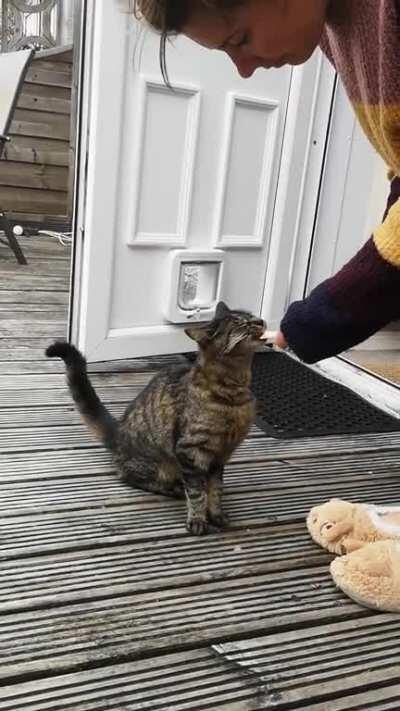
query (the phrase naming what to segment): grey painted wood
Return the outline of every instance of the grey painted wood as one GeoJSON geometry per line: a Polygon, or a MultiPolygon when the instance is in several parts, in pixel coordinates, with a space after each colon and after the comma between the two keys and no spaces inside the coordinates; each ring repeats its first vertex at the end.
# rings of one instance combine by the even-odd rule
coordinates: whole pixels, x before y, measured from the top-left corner
{"type": "MultiPolygon", "coordinates": [[[[70,424],[77,425],[81,423],[81,419],[79,414],[75,409],[71,402],[69,405],[54,407],[50,405],[43,407],[38,406],[34,407],[27,406],[7,408],[0,408],[0,430],[4,428],[12,428],[17,426],[21,428],[37,426],[41,426],[70,425],[70,424]]],[[[124,403],[118,404],[108,404],[108,409],[116,416],[121,416],[127,406],[124,403]]]]}
{"type": "Polygon", "coordinates": [[[0,562],[0,604],[3,612],[35,608],[44,608],[50,604],[83,600],[90,600],[149,590],[166,589],[175,585],[183,585],[235,578],[246,575],[274,572],[327,564],[331,557],[313,545],[302,525],[285,526],[243,531],[232,531],[202,539],[188,540],[187,536],[175,536],[163,541],[155,540],[109,548],[103,547],[18,560],[0,562]]]}
{"type": "MultiPolygon", "coordinates": [[[[54,259],[50,262],[45,259],[36,258],[32,263],[21,267],[18,273],[23,276],[24,272],[30,273],[28,275],[45,276],[62,276],[68,279],[69,275],[69,262],[63,258],[58,260],[54,259]]],[[[6,276],[10,274],[14,274],[15,271],[12,263],[3,261],[4,262],[0,262],[0,276],[6,276]]]]}
{"type": "MultiPolygon", "coordinates": [[[[165,710],[170,709],[225,709],[229,711],[259,711],[266,708],[288,708],[285,702],[287,698],[273,691],[277,680],[271,673],[272,683],[262,681],[262,675],[258,669],[253,670],[234,659],[228,660],[226,656],[214,647],[206,647],[144,660],[113,665],[105,669],[95,669],[38,681],[23,683],[3,689],[0,708],[6,711],[18,709],[22,711],[49,711],[75,708],[84,711],[120,710],[124,708],[165,710]]],[[[289,708],[307,708],[311,711],[337,711],[377,709],[399,709],[400,686],[394,678],[397,669],[392,663],[388,669],[388,678],[393,680],[385,687],[376,687],[379,671],[370,670],[357,676],[353,673],[350,678],[354,683],[354,690],[348,690],[346,681],[341,690],[335,692],[340,698],[331,698],[317,682],[315,688],[310,688],[309,693],[289,708]],[[325,700],[315,701],[321,690],[325,700]],[[362,688],[369,689],[365,691],[355,690],[362,688]]],[[[316,629],[320,636],[316,641],[320,645],[326,635],[333,639],[332,627],[336,627],[337,635],[351,629],[352,623],[343,622],[336,625],[321,626],[316,629]]],[[[373,618],[382,642],[385,637],[386,619],[373,618]]],[[[364,620],[357,622],[365,632],[370,622],[364,620]]]]}
{"type": "MultiPolygon", "coordinates": [[[[122,486],[117,487],[111,476],[104,475],[100,477],[77,477],[70,481],[59,479],[55,483],[50,479],[29,485],[14,484],[11,492],[4,487],[4,500],[1,522],[0,559],[8,559],[52,551],[75,550],[84,547],[158,539],[177,535],[187,537],[185,526],[185,503],[122,486]],[[11,501],[13,497],[17,502],[13,508],[11,501]],[[18,503],[18,491],[23,499],[18,503]]],[[[252,491],[240,492],[228,482],[225,497],[225,507],[230,517],[230,531],[260,527],[299,523],[304,526],[304,519],[310,508],[336,494],[348,499],[388,504],[394,501],[398,490],[397,483],[379,482],[367,484],[361,491],[359,485],[339,485],[335,493],[334,486],[317,489],[311,485],[302,493],[299,488],[252,491]]]]}
{"type": "MultiPolygon", "coordinates": [[[[68,426],[56,425],[51,427],[26,427],[22,429],[9,428],[4,432],[0,442],[0,452],[48,449],[64,449],[80,447],[95,447],[100,446],[84,425],[72,425],[68,426]]],[[[259,436],[259,438],[249,438],[238,448],[233,456],[232,461],[264,461],[280,459],[286,456],[292,458],[302,457],[307,450],[307,443],[300,444],[293,442],[285,444],[279,441],[273,441],[259,436]]],[[[46,390],[33,390],[29,392],[30,405],[66,405],[71,404],[70,395],[65,389],[46,390]]],[[[120,387],[115,385],[97,389],[99,395],[105,403],[111,402],[118,403],[127,403],[141,390],[132,386],[120,387]]],[[[26,391],[18,389],[16,390],[0,390],[0,399],[4,407],[14,408],[26,404],[26,391]]],[[[371,445],[371,440],[351,446],[351,442],[345,440],[336,446],[338,453],[346,453],[350,451],[362,452],[376,449],[376,445],[371,445]]],[[[390,439],[385,439],[382,445],[382,450],[398,450],[398,443],[390,439]]],[[[308,449],[310,454],[320,455],[322,453],[310,443],[308,449]]]]}
{"type": "Polygon", "coordinates": [[[1,280],[2,286],[5,290],[14,290],[18,291],[23,289],[28,292],[31,290],[48,290],[49,292],[60,291],[68,292],[69,286],[68,279],[63,276],[41,276],[31,275],[29,280],[30,284],[28,286],[26,277],[23,273],[11,274],[8,276],[3,276],[1,280]]]}
{"type": "Polygon", "coordinates": [[[215,642],[223,636],[259,632],[267,626],[270,632],[309,621],[319,615],[329,615],[333,620],[360,614],[357,606],[336,590],[325,567],[317,567],[228,580],[229,585],[222,581],[173,588],[101,600],[63,605],[53,608],[8,614],[0,620],[0,679],[5,680],[28,674],[44,672],[50,665],[53,673],[104,660],[104,654],[111,662],[128,653],[132,658],[181,645],[215,642]]]}
{"type": "Polygon", "coordinates": [[[226,709],[226,711],[256,711],[265,700],[264,690],[260,687],[257,679],[240,673],[214,654],[211,648],[205,648],[164,655],[158,658],[113,665],[106,670],[100,669],[59,676],[42,681],[29,682],[3,688],[0,709],[7,711],[62,711],[68,709],[87,711],[134,709],[138,711],[145,709],[187,711],[226,709]]]}
{"type": "Polygon", "coordinates": [[[73,216],[69,214],[70,200],[68,193],[70,185],[70,174],[69,158],[71,127],[71,108],[72,66],[70,62],[53,61],[35,57],[27,73],[22,90],[22,95],[16,106],[10,128],[10,134],[13,140],[4,152],[0,182],[0,199],[3,209],[12,211],[14,219],[23,221],[33,217],[39,223],[51,217],[57,217],[67,221],[73,216]]]}
{"type": "MultiPolygon", "coordinates": [[[[7,390],[15,391],[21,389],[27,391],[27,400],[29,397],[29,391],[34,390],[61,389],[65,389],[66,378],[64,373],[58,374],[23,374],[21,373],[15,376],[11,375],[0,375],[0,390],[4,392],[7,390]]],[[[111,386],[128,387],[133,386],[137,388],[142,388],[147,384],[154,373],[122,373],[116,374],[107,372],[100,374],[91,374],[91,381],[95,387],[113,387],[111,386]]]]}
{"type": "MultiPolygon", "coordinates": [[[[12,352],[13,356],[18,355],[18,359],[10,360],[11,355],[9,350],[0,348],[0,374],[15,375],[15,374],[26,375],[30,373],[38,374],[51,373],[65,373],[65,366],[60,360],[54,359],[49,359],[43,360],[44,350],[39,350],[32,354],[32,349],[26,349],[23,353],[22,349],[18,349],[14,348],[12,352]],[[23,355],[27,355],[24,361],[23,355]]],[[[159,368],[157,362],[142,359],[127,361],[116,361],[111,364],[105,363],[97,363],[89,364],[88,370],[91,374],[101,372],[110,373],[112,368],[113,374],[120,373],[149,372],[154,375],[159,368]]],[[[178,359],[171,359],[169,363],[179,362],[178,359]]],[[[0,319],[1,317],[1,304],[0,306],[0,319]]],[[[49,308],[55,308],[50,305],[49,308]]],[[[35,305],[31,307],[34,309],[35,305]]]]}
{"type": "Polygon", "coordinates": [[[41,358],[46,348],[49,344],[49,337],[32,336],[28,338],[25,336],[16,337],[18,336],[3,337],[0,341],[0,351],[2,360],[10,360],[11,357],[15,357],[15,360],[19,359],[28,360],[41,358]]]}
{"type": "MultiPolygon", "coordinates": [[[[332,480],[325,483],[299,476],[298,481],[285,482],[285,467],[278,465],[262,476],[252,478],[251,473],[243,475],[233,464],[228,468],[225,480],[226,503],[228,507],[246,510],[252,502],[259,517],[263,505],[267,521],[273,515],[297,518],[300,512],[305,512],[318,502],[334,497],[334,487],[337,486],[337,495],[345,498],[365,500],[373,496],[382,501],[387,501],[395,495],[398,471],[392,477],[380,478],[375,482],[368,481],[363,492],[358,495],[359,481],[354,482],[351,478],[343,478],[339,483],[332,480]],[[301,486],[304,507],[301,506],[298,490],[301,486]],[[283,474],[283,482],[279,474],[283,474]]],[[[97,506],[108,507],[133,503],[133,511],[149,498],[147,494],[120,483],[116,476],[109,476],[99,479],[96,471],[93,476],[81,474],[71,477],[60,477],[49,479],[44,488],[41,478],[31,478],[27,481],[7,483],[6,477],[0,491],[0,511],[2,516],[11,516],[52,511],[78,510],[85,509],[89,504],[93,511],[97,506]],[[135,507],[135,498],[139,500],[135,507]]],[[[164,507],[164,501],[161,497],[159,508],[160,518],[164,507]]],[[[114,469],[110,459],[108,474],[114,474],[114,469]]],[[[136,511],[138,518],[140,520],[140,511],[136,511]]],[[[253,518],[250,514],[249,525],[253,518]]]]}
{"type": "MultiPolygon", "coordinates": [[[[123,709],[259,711],[269,707],[328,711],[400,708],[398,644],[400,637],[399,616],[379,615],[359,608],[335,589],[328,572],[329,556],[309,539],[304,520],[310,507],[332,496],[391,504],[399,497],[400,434],[342,436],[292,441],[272,440],[254,426],[226,469],[225,497],[232,524],[227,530],[195,540],[185,532],[185,503],[131,489],[118,481],[110,455],[92,439],[73,408],[61,363],[44,360],[43,350],[66,324],[69,250],[48,238],[22,238],[32,269],[19,269],[0,248],[0,482],[0,677],[4,684],[0,697],[0,711],[119,711],[123,709]]],[[[163,364],[181,361],[175,356],[90,366],[96,389],[117,416],[163,364]]]]}
{"type": "Polygon", "coordinates": [[[0,320],[0,338],[15,338],[17,335],[23,337],[27,334],[28,325],[33,337],[37,336],[40,337],[46,336],[50,342],[55,339],[62,338],[66,339],[67,329],[64,319],[55,322],[51,322],[47,320],[37,320],[34,322],[29,319],[15,319],[11,320],[0,320]]]}
{"type": "Polygon", "coordinates": [[[66,315],[66,308],[68,304],[68,292],[45,291],[35,290],[33,291],[28,289],[23,291],[0,289],[0,302],[3,308],[9,308],[11,304],[15,308],[19,308],[26,306],[43,305],[49,307],[53,305],[60,306],[64,306],[66,315]]]}
{"type": "MultiPolygon", "coordinates": [[[[318,626],[311,629],[291,631],[282,634],[214,646],[215,651],[233,664],[259,678],[259,682],[267,687],[270,704],[277,708],[288,708],[288,704],[298,704],[303,708],[355,708],[348,699],[346,707],[330,705],[330,698],[334,695],[344,696],[349,692],[371,689],[384,677],[387,683],[397,682],[400,669],[400,621],[397,615],[376,615],[365,619],[318,626]],[[313,699],[319,699],[320,706],[309,706],[305,704],[313,699]]],[[[367,705],[358,708],[371,708],[367,705]]]]}
{"type": "MultiPolygon", "coordinates": [[[[385,686],[378,685],[382,679],[382,675],[379,670],[376,675],[370,674],[371,681],[376,677],[378,681],[376,682],[377,688],[370,688],[367,692],[355,693],[350,690],[345,690],[345,695],[330,701],[325,704],[326,711],[389,711],[389,710],[396,711],[400,706],[400,685],[396,684],[385,686]]],[[[321,711],[321,703],[311,703],[309,707],[310,711],[321,711]]]]}

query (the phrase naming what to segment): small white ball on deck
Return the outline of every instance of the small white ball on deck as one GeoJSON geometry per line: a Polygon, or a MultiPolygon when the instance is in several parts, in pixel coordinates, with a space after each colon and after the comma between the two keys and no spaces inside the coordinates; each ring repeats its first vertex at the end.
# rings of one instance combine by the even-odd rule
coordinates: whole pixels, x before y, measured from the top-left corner
{"type": "Polygon", "coordinates": [[[13,232],[15,236],[21,236],[24,234],[24,230],[22,226],[20,225],[15,225],[13,228],[13,232]]]}

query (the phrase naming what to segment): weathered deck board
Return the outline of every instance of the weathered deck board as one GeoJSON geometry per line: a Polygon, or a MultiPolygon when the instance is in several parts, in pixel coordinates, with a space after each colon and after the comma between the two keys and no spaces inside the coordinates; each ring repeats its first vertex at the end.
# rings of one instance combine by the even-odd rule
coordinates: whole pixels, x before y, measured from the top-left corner
{"type": "MultiPolygon", "coordinates": [[[[39,374],[0,375],[0,393],[10,389],[14,392],[21,389],[25,391],[46,390],[66,389],[66,379],[64,373],[58,374],[39,374]]],[[[130,386],[143,389],[155,373],[122,373],[116,374],[107,372],[100,375],[94,374],[91,377],[92,382],[95,387],[122,386],[126,387],[130,386]]]]}
{"type": "MultiPolygon", "coordinates": [[[[13,711],[17,708],[27,711],[61,711],[73,708],[87,711],[110,709],[146,709],[186,711],[212,709],[224,709],[228,711],[257,711],[268,708],[294,709],[305,708],[311,711],[337,711],[377,709],[399,709],[400,687],[396,679],[396,665],[392,662],[388,669],[365,672],[359,675],[354,671],[343,686],[353,685],[345,697],[333,699],[334,693],[325,692],[321,684],[314,690],[312,686],[303,704],[301,697],[294,704],[287,705],[287,697],[273,691],[276,682],[273,673],[271,684],[267,675],[262,676],[258,669],[252,671],[228,660],[211,647],[164,655],[150,660],[143,660],[107,667],[107,675],[103,668],[52,678],[45,681],[35,681],[19,685],[17,696],[14,687],[6,687],[3,691],[4,702],[0,707],[6,711],[13,711]],[[383,670],[388,675],[388,685],[383,688],[375,688],[383,670]],[[321,701],[313,702],[318,692],[322,693],[321,701]]],[[[331,624],[317,628],[321,641],[327,635],[334,637],[331,624]]],[[[354,627],[353,622],[342,622],[335,627],[342,632],[342,637],[354,627]]],[[[384,641],[387,622],[383,616],[380,621],[378,635],[384,641]]],[[[370,620],[363,620],[357,623],[368,629],[370,620]]]]}
{"type": "MultiPolygon", "coordinates": [[[[0,479],[0,677],[2,684],[0,711],[113,711],[149,709],[163,711],[260,711],[265,708],[332,711],[400,708],[399,663],[400,620],[397,615],[379,615],[358,607],[335,589],[328,572],[330,557],[310,540],[303,521],[309,507],[333,496],[392,504],[399,497],[400,433],[283,441],[269,439],[255,426],[226,469],[225,499],[232,522],[228,530],[195,540],[186,534],[184,503],[129,488],[117,479],[110,455],[90,437],[73,408],[60,361],[45,361],[43,350],[55,338],[65,334],[68,282],[68,250],[49,238],[23,238],[31,269],[20,269],[0,247],[0,479]]],[[[119,414],[162,365],[183,360],[174,356],[90,366],[96,388],[115,416],[119,414]]]]}
{"type": "Polygon", "coordinates": [[[227,660],[241,668],[267,686],[269,696],[275,708],[287,708],[289,704],[296,704],[308,708],[307,701],[314,698],[327,699],[340,693],[374,687],[384,675],[386,682],[397,682],[400,669],[400,619],[382,615],[360,620],[320,626],[256,639],[218,645],[213,648],[227,660]]]}
{"type": "MultiPolygon", "coordinates": [[[[239,447],[233,457],[233,461],[239,457],[243,461],[266,460],[288,457],[293,458],[302,458],[306,456],[323,456],[327,454],[327,448],[335,447],[338,454],[355,452],[374,451],[377,441],[372,438],[361,439],[352,438],[334,439],[315,446],[313,441],[302,440],[284,441],[268,439],[261,436],[257,438],[250,437],[239,447]]],[[[9,428],[5,430],[0,441],[0,452],[8,452],[43,449],[64,449],[82,447],[100,447],[82,424],[78,425],[41,427],[9,428]]],[[[29,391],[30,405],[51,405],[52,401],[58,404],[70,405],[70,397],[67,391],[29,391]]],[[[127,394],[128,388],[113,386],[96,389],[104,403],[125,403],[129,401],[127,394]]],[[[0,391],[0,397],[5,407],[13,408],[26,404],[26,391],[17,390],[15,391],[0,391]]],[[[389,437],[382,440],[382,450],[399,450],[398,439],[389,437]]],[[[140,391],[129,387],[129,394],[133,396],[140,391]]]]}
{"type": "Polygon", "coordinates": [[[66,336],[66,329],[64,320],[51,321],[43,319],[34,321],[30,319],[26,318],[24,319],[0,320],[0,338],[20,336],[25,336],[29,329],[33,337],[38,336],[42,337],[47,335],[49,344],[54,339],[64,339],[66,336]]]}
{"type": "Polygon", "coordinates": [[[2,693],[3,699],[0,703],[2,711],[52,711],[80,710],[85,711],[112,709],[118,711],[125,709],[143,710],[147,709],[184,711],[224,709],[228,711],[256,711],[265,700],[264,690],[260,689],[258,679],[245,675],[238,675],[236,670],[215,655],[212,649],[204,648],[166,655],[153,659],[113,665],[107,668],[107,674],[101,669],[77,673],[19,685],[16,691],[14,686],[3,688],[2,693]]]}
{"type": "Polygon", "coordinates": [[[327,569],[323,566],[252,576],[222,581],[173,588],[95,601],[75,603],[31,611],[8,614],[0,619],[0,679],[44,672],[50,665],[53,672],[78,668],[107,658],[111,663],[128,654],[132,657],[184,645],[196,645],[201,641],[208,644],[233,635],[259,633],[267,626],[270,633],[279,629],[313,620],[323,615],[328,619],[345,619],[355,615],[363,616],[370,615],[336,591],[327,569]],[[29,648],[26,642],[29,634],[29,648]]]}
{"type": "Polygon", "coordinates": [[[13,139],[4,151],[0,181],[0,201],[3,207],[15,217],[17,221],[33,221],[38,224],[57,218],[59,222],[70,222],[70,202],[68,193],[70,172],[68,168],[69,158],[74,148],[71,132],[71,93],[74,99],[72,80],[72,66],[70,62],[55,62],[44,60],[36,54],[34,58],[22,87],[22,93],[14,110],[9,133],[13,139]]]}
{"type": "MultiPolygon", "coordinates": [[[[42,388],[29,390],[29,394],[28,399],[26,389],[17,388],[13,390],[7,389],[0,390],[0,401],[2,408],[8,408],[32,406],[71,405],[71,396],[64,383],[64,387],[56,388],[42,388]]],[[[130,386],[117,386],[101,387],[97,388],[98,393],[102,400],[107,403],[127,403],[140,392],[141,386],[136,387],[130,386]]]]}
{"type": "MultiPolygon", "coordinates": [[[[0,430],[4,428],[12,428],[17,426],[21,428],[39,426],[72,425],[77,425],[82,422],[79,415],[71,404],[67,405],[42,407],[38,406],[32,407],[26,406],[7,408],[0,408],[0,430]]],[[[121,416],[126,407],[125,403],[117,404],[113,403],[109,403],[108,408],[114,416],[121,416]]]]}
{"type": "MultiPolygon", "coordinates": [[[[285,480],[285,466],[277,466],[271,477],[268,472],[253,479],[251,475],[242,477],[242,471],[237,472],[233,465],[227,472],[225,488],[227,510],[243,521],[247,515],[250,524],[255,517],[258,522],[270,522],[272,517],[277,520],[301,520],[307,510],[320,501],[336,496],[367,501],[373,498],[378,502],[387,503],[395,496],[399,475],[399,470],[371,482],[366,483],[359,495],[360,481],[342,477],[338,483],[332,478],[326,482],[298,475],[296,479],[285,480]],[[303,490],[299,496],[299,486],[303,490]]],[[[112,475],[99,477],[95,475],[58,479],[49,479],[43,488],[42,479],[4,484],[0,491],[0,514],[4,517],[3,522],[5,531],[5,518],[35,514],[58,513],[68,511],[85,511],[89,506],[91,511],[100,506],[103,514],[108,509],[115,512],[115,507],[131,505],[135,521],[132,525],[133,532],[146,523],[146,517],[151,515],[146,506],[152,501],[151,516],[162,520],[164,500],[121,483],[112,475]]]]}
{"type": "Polygon", "coordinates": [[[22,290],[23,291],[0,289],[0,303],[2,309],[12,308],[19,311],[22,308],[31,306],[33,309],[35,304],[41,305],[45,308],[50,308],[53,304],[58,306],[61,305],[64,309],[64,317],[69,296],[67,291],[61,291],[57,292],[34,290],[36,291],[22,290]]]}
{"type": "MultiPolygon", "coordinates": [[[[8,360],[1,360],[5,349],[1,349],[0,354],[0,376],[7,375],[15,375],[24,374],[43,375],[49,373],[65,375],[65,365],[58,359],[39,360],[44,354],[44,349],[38,351],[36,358],[28,359],[28,353],[26,353],[27,360],[24,360],[22,349],[18,353],[21,357],[12,362],[8,360]]],[[[105,363],[101,364],[90,364],[88,369],[90,373],[103,372],[110,372],[105,363]]],[[[113,373],[137,372],[134,367],[130,369],[122,363],[120,366],[117,361],[113,373]]],[[[155,374],[147,364],[146,371],[155,374]]],[[[9,350],[4,356],[10,358],[9,350]]],[[[0,319],[1,317],[1,307],[0,309],[0,319]]],[[[52,341],[49,339],[48,344],[52,341]]]]}
{"type": "MultiPolygon", "coordinates": [[[[33,374],[57,373],[61,374],[65,374],[65,365],[58,359],[43,359],[45,349],[38,349],[37,352],[32,349],[13,349],[13,354],[16,353],[18,358],[11,362],[9,349],[4,349],[0,347],[0,375],[33,374]]],[[[144,373],[149,372],[154,373],[161,367],[165,367],[168,359],[156,361],[155,359],[138,359],[129,361],[115,361],[111,364],[107,363],[92,363],[88,364],[88,371],[91,373],[144,373]],[[158,365],[162,362],[162,366],[158,365]]],[[[181,363],[183,359],[182,357],[170,357],[170,363],[181,363]]],[[[1,305],[0,307],[0,318],[1,316],[1,305]]]]}
{"type": "Polygon", "coordinates": [[[14,353],[16,361],[21,355],[23,360],[28,359],[37,359],[42,357],[45,350],[52,341],[54,339],[48,336],[44,337],[38,336],[37,334],[28,336],[27,338],[26,333],[22,335],[3,336],[0,340],[1,346],[2,360],[7,360],[14,359],[14,353]],[[29,350],[31,355],[31,358],[29,358],[29,350]]]}
{"type": "Polygon", "coordinates": [[[78,551],[0,562],[0,603],[2,611],[19,610],[43,607],[56,603],[116,597],[122,594],[169,588],[175,584],[180,586],[221,579],[236,578],[243,573],[249,574],[274,572],[327,564],[332,557],[322,551],[312,542],[301,524],[253,530],[230,531],[193,542],[184,536],[109,547],[98,547],[89,551],[78,551]]]}
{"type": "MultiPolygon", "coordinates": [[[[37,258],[44,259],[48,262],[48,270],[50,274],[52,260],[55,259],[58,261],[62,259],[66,260],[69,264],[71,257],[71,251],[69,245],[62,245],[57,238],[45,236],[34,237],[23,236],[19,238],[19,242],[24,250],[29,251],[30,262],[37,258]]],[[[6,255],[6,250],[3,251],[6,255]]]]}
{"type": "MultiPolygon", "coordinates": [[[[58,490],[60,498],[54,504],[41,502],[37,494],[31,506],[27,497],[23,508],[15,507],[8,516],[1,516],[0,560],[55,551],[72,550],[99,545],[150,540],[173,536],[186,536],[184,502],[166,499],[120,486],[117,490],[110,481],[108,492],[105,483],[95,478],[91,487],[77,486],[76,493],[81,487],[81,495],[79,499],[64,496],[62,482],[59,487],[46,485],[48,499],[58,490]]],[[[335,493],[334,485],[318,488],[311,486],[302,494],[299,489],[266,491],[226,492],[226,510],[230,517],[230,530],[304,522],[304,518],[311,507],[335,495],[361,501],[374,501],[378,504],[389,504],[396,496],[398,485],[396,481],[387,483],[379,480],[375,485],[369,484],[361,492],[359,485],[340,485],[335,493]]],[[[43,489],[43,483],[38,489],[43,489]]]]}

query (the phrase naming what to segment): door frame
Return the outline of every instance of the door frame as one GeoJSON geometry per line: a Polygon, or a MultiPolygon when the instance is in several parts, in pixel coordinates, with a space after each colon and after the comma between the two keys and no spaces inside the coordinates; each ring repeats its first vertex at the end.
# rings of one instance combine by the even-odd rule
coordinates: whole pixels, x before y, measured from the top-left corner
{"type": "MultiPolygon", "coordinates": [[[[307,73],[313,70],[309,64],[295,71],[293,79],[294,85],[289,114],[291,118],[285,137],[282,160],[282,170],[279,181],[274,225],[264,294],[263,315],[272,331],[278,329],[281,317],[292,301],[304,298],[307,291],[313,247],[319,215],[321,191],[326,173],[328,148],[331,140],[332,117],[336,102],[342,99],[338,86],[337,75],[320,54],[316,61],[316,77],[312,102],[307,97],[307,73]],[[309,133],[307,143],[298,139],[305,127],[297,120],[299,115],[303,116],[308,114],[309,133]],[[284,201],[287,194],[292,195],[292,186],[300,197],[284,201]]],[[[349,388],[365,399],[394,417],[400,418],[400,386],[389,382],[341,356],[326,359],[308,367],[349,388]]],[[[336,153],[335,169],[336,187],[333,208],[342,204],[346,187],[346,178],[352,151],[352,141],[347,139],[354,131],[355,118],[343,113],[340,129],[339,149],[336,153]]],[[[341,210],[333,209],[329,214],[339,225],[341,210]]]]}
{"type": "Polygon", "coordinates": [[[89,127],[89,115],[90,99],[88,95],[89,79],[92,63],[92,47],[94,0],[83,0],[75,7],[74,28],[74,55],[75,111],[76,129],[75,152],[73,178],[72,247],[69,293],[68,328],[68,341],[76,344],[78,339],[77,326],[78,321],[74,317],[74,313],[80,309],[81,280],[82,276],[82,258],[84,239],[84,228],[86,204],[87,165],[88,157],[89,127]]]}
{"type": "MultiPolygon", "coordinates": [[[[81,68],[79,99],[80,138],[75,178],[76,192],[74,229],[74,250],[70,305],[69,338],[85,352],[87,346],[82,334],[89,334],[88,341],[97,344],[92,348],[91,359],[96,360],[96,348],[102,344],[104,335],[108,332],[109,311],[97,311],[97,322],[87,322],[73,317],[76,312],[83,313],[85,319],[88,312],[88,300],[95,299],[94,290],[89,286],[93,276],[89,268],[90,252],[96,248],[93,235],[112,235],[115,229],[118,174],[118,161],[114,161],[115,149],[104,142],[96,164],[92,158],[98,149],[97,134],[107,111],[112,111],[115,130],[119,130],[125,106],[123,92],[124,73],[120,70],[124,65],[128,36],[125,32],[115,32],[115,27],[107,25],[107,37],[102,19],[106,6],[93,0],[83,0],[82,13],[81,68]],[[87,192],[88,184],[101,185],[103,194],[109,196],[108,210],[100,217],[87,192]],[[101,49],[114,36],[123,37],[123,42],[113,42],[113,64],[108,63],[106,55],[101,49]],[[117,99],[112,108],[107,100],[107,91],[111,84],[117,99]],[[105,111],[93,111],[93,106],[105,107],[105,111]]],[[[99,252],[97,273],[101,274],[106,292],[111,292],[111,281],[113,257],[113,243],[111,239],[105,242],[105,249],[99,252]]],[[[126,20],[122,9],[120,14],[114,13],[115,23],[123,24],[126,20]]],[[[94,312],[93,303],[89,311],[94,312]]]]}
{"type": "Polygon", "coordinates": [[[262,310],[262,315],[271,330],[277,330],[283,314],[293,299],[302,298],[306,279],[308,259],[313,235],[317,211],[336,85],[336,74],[319,49],[307,64],[294,68],[288,106],[274,216],[270,244],[262,310]]]}

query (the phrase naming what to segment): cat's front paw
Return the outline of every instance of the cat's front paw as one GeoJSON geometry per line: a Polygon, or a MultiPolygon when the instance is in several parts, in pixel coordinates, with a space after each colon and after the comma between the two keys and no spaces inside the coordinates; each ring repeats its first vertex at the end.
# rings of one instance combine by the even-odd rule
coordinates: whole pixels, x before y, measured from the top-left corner
{"type": "Polygon", "coordinates": [[[226,514],[222,512],[217,513],[213,513],[209,512],[208,515],[209,521],[215,528],[222,529],[228,528],[230,524],[229,518],[226,514]]]}
{"type": "Polygon", "coordinates": [[[186,528],[190,534],[197,536],[202,536],[207,534],[208,530],[208,523],[206,520],[198,518],[191,518],[187,520],[186,528]]]}

